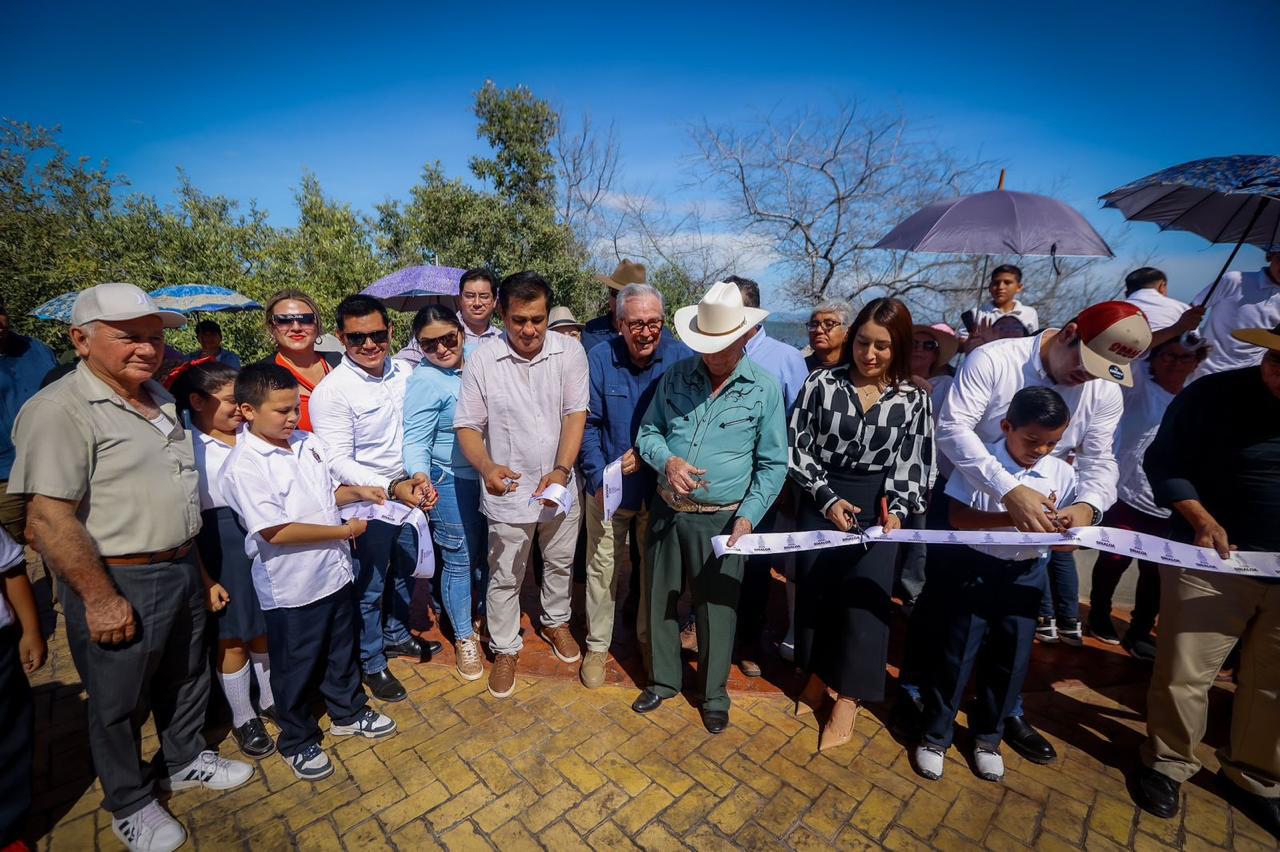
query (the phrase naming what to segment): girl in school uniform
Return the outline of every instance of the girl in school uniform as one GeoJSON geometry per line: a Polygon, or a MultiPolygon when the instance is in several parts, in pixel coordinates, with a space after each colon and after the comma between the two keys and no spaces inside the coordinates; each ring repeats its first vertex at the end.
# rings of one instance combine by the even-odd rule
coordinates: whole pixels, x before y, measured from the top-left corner
{"type": "Polygon", "coordinates": [[[235,369],[216,361],[191,366],[172,388],[178,407],[189,414],[197,467],[203,524],[196,541],[210,591],[210,609],[215,611],[218,636],[216,660],[217,678],[231,708],[233,719],[232,733],[243,754],[257,759],[277,749],[250,697],[250,678],[258,681],[260,714],[270,716],[274,701],[270,685],[265,621],[251,578],[251,561],[245,553],[245,530],[221,493],[222,468],[236,442],[241,419],[234,401],[235,369]]]}

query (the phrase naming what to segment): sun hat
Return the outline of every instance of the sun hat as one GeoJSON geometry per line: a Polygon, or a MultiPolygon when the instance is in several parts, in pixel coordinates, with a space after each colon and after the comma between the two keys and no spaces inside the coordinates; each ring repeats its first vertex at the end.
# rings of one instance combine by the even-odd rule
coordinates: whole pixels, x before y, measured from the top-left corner
{"type": "Polygon", "coordinates": [[[712,354],[722,351],[765,319],[770,312],[764,309],[744,307],[740,290],[734,283],[717,282],[708,289],[698,304],[682,307],[676,311],[673,324],[677,335],[691,350],[704,354],[712,354]]]}
{"type": "Polygon", "coordinates": [[[583,323],[577,321],[570,308],[563,306],[558,306],[552,308],[549,314],[548,325],[548,329],[557,329],[567,327],[576,327],[580,329],[584,327],[583,323]]]}
{"type": "Polygon", "coordinates": [[[1242,342],[1268,349],[1272,351],[1280,351],[1280,324],[1273,329],[1255,328],[1239,329],[1231,332],[1232,337],[1242,342]]]}
{"type": "Polygon", "coordinates": [[[931,325],[924,325],[918,324],[913,326],[913,332],[927,334],[938,344],[938,359],[936,363],[938,368],[947,365],[958,352],[960,343],[958,335],[952,327],[945,323],[938,322],[931,325]]]}
{"type": "Polygon", "coordinates": [[[73,304],[71,314],[71,325],[79,327],[94,321],[124,321],[152,315],[160,317],[165,328],[178,328],[186,325],[186,318],[182,313],[160,309],[146,292],[132,284],[113,282],[93,286],[79,293],[73,304]]]}
{"type": "Polygon", "coordinates": [[[598,275],[597,279],[614,290],[620,290],[628,284],[639,283],[647,283],[646,268],[643,264],[635,263],[623,258],[610,276],[598,275]]]}
{"type": "Polygon", "coordinates": [[[1131,362],[1141,357],[1150,346],[1152,333],[1145,315],[1135,304],[1121,301],[1108,301],[1091,306],[1080,313],[1075,321],[1081,342],[1081,363],[1084,369],[1095,377],[1116,382],[1127,388],[1133,385],[1131,362]]]}

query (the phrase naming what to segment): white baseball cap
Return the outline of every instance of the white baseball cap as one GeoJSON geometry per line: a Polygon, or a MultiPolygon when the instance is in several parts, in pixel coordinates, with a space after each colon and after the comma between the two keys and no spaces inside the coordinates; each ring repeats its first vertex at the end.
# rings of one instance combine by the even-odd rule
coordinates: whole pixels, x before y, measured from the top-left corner
{"type": "Polygon", "coordinates": [[[113,282],[96,285],[79,293],[74,302],[71,314],[71,326],[81,326],[94,321],[124,321],[152,315],[159,316],[166,328],[178,328],[186,325],[186,318],[182,313],[160,309],[146,292],[133,284],[113,282]]]}

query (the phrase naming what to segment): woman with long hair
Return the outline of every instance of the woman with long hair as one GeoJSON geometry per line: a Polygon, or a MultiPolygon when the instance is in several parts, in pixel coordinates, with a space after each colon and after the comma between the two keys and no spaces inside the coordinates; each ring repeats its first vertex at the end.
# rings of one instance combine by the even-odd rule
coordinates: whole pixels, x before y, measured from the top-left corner
{"type": "Polygon", "coordinates": [[[285,368],[295,377],[299,384],[301,415],[297,428],[312,431],[309,416],[309,398],[315,387],[341,359],[339,353],[321,353],[316,350],[316,340],[322,332],[321,316],[315,301],[307,294],[295,289],[287,289],[278,292],[268,299],[265,306],[265,321],[268,332],[276,346],[276,353],[265,360],[285,368]]]}
{"type": "MultiPolygon", "coordinates": [[[[886,530],[899,529],[910,512],[922,512],[934,460],[933,427],[929,395],[911,382],[912,320],[908,308],[899,300],[881,297],[864,306],[849,329],[847,354],[842,366],[814,371],[805,382],[791,414],[789,428],[789,475],[803,493],[796,527],[803,530],[834,529],[842,532],[882,524],[886,530]]],[[[798,714],[825,707],[831,690],[837,696],[821,732],[819,750],[832,749],[850,740],[860,703],[883,700],[891,602],[897,545],[880,543],[865,547],[845,547],[803,552],[797,558],[796,663],[810,677],[795,707],[798,714]]]]}

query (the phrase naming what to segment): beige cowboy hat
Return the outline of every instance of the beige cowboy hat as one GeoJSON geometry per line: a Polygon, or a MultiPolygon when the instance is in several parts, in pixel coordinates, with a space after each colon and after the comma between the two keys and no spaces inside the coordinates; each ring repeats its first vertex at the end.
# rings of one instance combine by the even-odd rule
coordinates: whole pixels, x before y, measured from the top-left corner
{"type": "Polygon", "coordinates": [[[1261,347],[1273,351],[1280,351],[1280,324],[1273,329],[1269,330],[1262,328],[1249,328],[1236,330],[1231,333],[1234,338],[1242,342],[1261,347]]]}
{"type": "Polygon", "coordinates": [[[646,268],[643,264],[635,263],[623,258],[610,276],[598,275],[597,279],[614,290],[620,290],[630,284],[647,283],[646,268]]]}
{"type": "Polygon", "coordinates": [[[707,291],[698,304],[680,308],[675,312],[674,325],[676,334],[690,349],[703,354],[712,354],[722,351],[761,322],[770,314],[766,309],[744,307],[740,290],[734,283],[716,282],[707,291]]]}
{"type": "Polygon", "coordinates": [[[556,329],[568,327],[575,327],[579,329],[583,328],[584,324],[578,321],[570,308],[563,306],[552,307],[552,309],[549,314],[548,325],[548,329],[556,329]]]}

